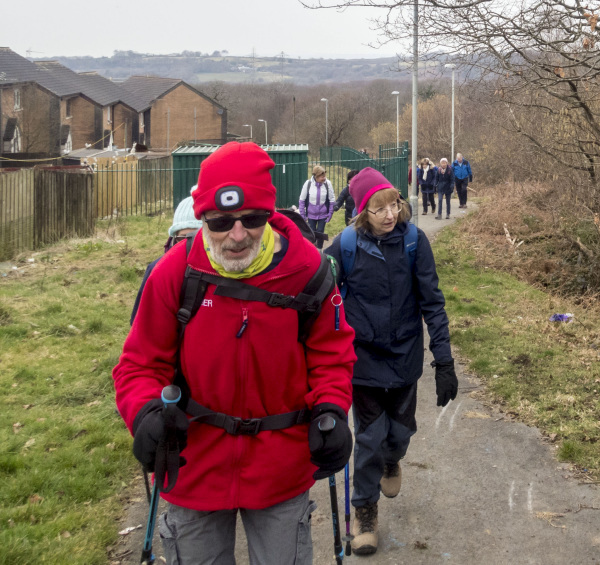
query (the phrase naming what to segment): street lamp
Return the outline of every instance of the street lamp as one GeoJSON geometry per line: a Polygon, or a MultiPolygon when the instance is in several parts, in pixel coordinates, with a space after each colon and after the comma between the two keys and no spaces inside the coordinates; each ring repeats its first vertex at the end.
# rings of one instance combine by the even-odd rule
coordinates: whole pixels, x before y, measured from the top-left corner
{"type": "Polygon", "coordinates": [[[251,124],[244,124],[243,127],[250,127],[250,139],[253,139],[252,126],[251,124]]]}
{"type": "Polygon", "coordinates": [[[268,145],[268,138],[267,121],[263,119],[258,119],[259,122],[264,122],[265,126],[265,145],[268,145]]]}
{"type": "Polygon", "coordinates": [[[322,97],[321,101],[326,103],[325,104],[325,144],[327,148],[328,146],[328,99],[322,97]]]}
{"type": "Polygon", "coordinates": [[[418,195],[416,167],[417,157],[417,130],[418,122],[417,118],[418,92],[418,10],[419,0],[415,0],[413,10],[413,54],[412,77],[412,125],[411,148],[411,165],[414,170],[412,177],[412,187],[410,201],[414,215],[415,224],[418,224],[418,195]]]}
{"type": "Polygon", "coordinates": [[[396,101],[396,123],[397,143],[397,152],[399,149],[399,96],[400,92],[395,90],[390,94],[395,95],[396,95],[397,100],[396,101]]]}
{"type": "Polygon", "coordinates": [[[450,162],[452,163],[455,157],[454,152],[454,138],[455,134],[454,130],[455,118],[455,71],[454,71],[456,64],[444,64],[445,68],[450,68],[452,71],[452,83],[451,122],[451,158],[450,162]]]}

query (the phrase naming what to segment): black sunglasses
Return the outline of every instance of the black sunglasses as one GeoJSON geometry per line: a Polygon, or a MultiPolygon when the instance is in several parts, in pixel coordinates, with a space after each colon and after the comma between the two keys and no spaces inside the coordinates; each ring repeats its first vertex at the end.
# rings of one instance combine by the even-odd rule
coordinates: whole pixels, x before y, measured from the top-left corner
{"type": "Polygon", "coordinates": [[[204,218],[205,223],[206,223],[211,231],[216,232],[225,232],[230,230],[234,227],[235,222],[239,220],[244,228],[251,229],[262,227],[266,224],[270,214],[268,213],[262,213],[258,214],[250,214],[238,217],[232,216],[222,216],[215,218],[204,218]]]}

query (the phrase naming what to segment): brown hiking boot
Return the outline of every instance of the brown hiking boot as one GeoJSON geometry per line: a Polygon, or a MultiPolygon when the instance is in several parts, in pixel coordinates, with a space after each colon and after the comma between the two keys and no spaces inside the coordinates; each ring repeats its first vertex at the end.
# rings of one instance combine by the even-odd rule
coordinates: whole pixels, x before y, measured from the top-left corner
{"type": "Polygon", "coordinates": [[[378,513],[377,502],[360,507],[355,508],[355,518],[352,527],[352,534],[354,537],[351,542],[352,550],[355,554],[362,555],[372,554],[376,552],[378,543],[378,513]]]}
{"type": "Polygon", "coordinates": [[[385,464],[383,476],[380,482],[381,490],[385,497],[392,498],[397,496],[401,488],[402,476],[400,464],[399,462],[391,465],[385,464]]]}

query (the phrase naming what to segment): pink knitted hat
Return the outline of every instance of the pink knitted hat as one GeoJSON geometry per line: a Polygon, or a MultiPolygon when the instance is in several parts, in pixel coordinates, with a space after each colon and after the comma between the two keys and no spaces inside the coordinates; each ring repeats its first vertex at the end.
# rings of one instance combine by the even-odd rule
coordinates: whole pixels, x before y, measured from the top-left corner
{"type": "Polygon", "coordinates": [[[350,180],[349,189],[350,194],[354,200],[358,214],[362,212],[371,196],[377,191],[390,188],[394,188],[392,184],[388,181],[382,173],[370,167],[363,169],[350,180]]]}

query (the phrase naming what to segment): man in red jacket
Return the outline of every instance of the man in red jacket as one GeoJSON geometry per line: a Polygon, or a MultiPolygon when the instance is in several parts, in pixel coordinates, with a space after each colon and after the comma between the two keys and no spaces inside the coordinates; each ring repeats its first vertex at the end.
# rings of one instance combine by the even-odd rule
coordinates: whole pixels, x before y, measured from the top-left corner
{"type": "MultiPolygon", "coordinates": [[[[187,463],[180,468],[176,487],[161,496],[170,503],[167,512],[159,517],[159,528],[168,564],[234,564],[236,516],[239,510],[247,534],[250,564],[312,564],[310,516],[315,507],[307,494],[314,481],[343,469],[351,453],[352,441],[346,420],[351,401],[354,332],[346,322],[342,307],[336,318],[334,291],[322,302],[322,308],[303,343],[298,338],[298,313],[290,308],[273,307],[264,302],[216,294],[214,284],[209,284],[201,307],[187,325],[179,352],[180,367],[195,403],[224,416],[225,426],[191,423],[178,407],[176,417],[178,446],[187,463]],[[310,410],[309,418],[280,429],[260,429],[265,418],[305,410],[310,410]],[[324,435],[319,425],[325,417],[334,424],[332,432],[324,435]],[[254,431],[236,424],[262,421],[254,431]]],[[[136,317],[113,375],[119,411],[134,436],[134,453],[146,468],[153,471],[158,441],[166,434],[161,399],[162,388],[172,383],[178,352],[178,312],[185,269],[228,279],[240,279],[250,287],[296,297],[318,269],[321,256],[289,218],[275,212],[275,190],[269,172],[275,164],[256,144],[231,142],[216,151],[202,163],[197,189],[193,192],[195,216],[205,221],[187,257],[185,245],[176,246],[163,256],[148,279],[136,317]]]]}

